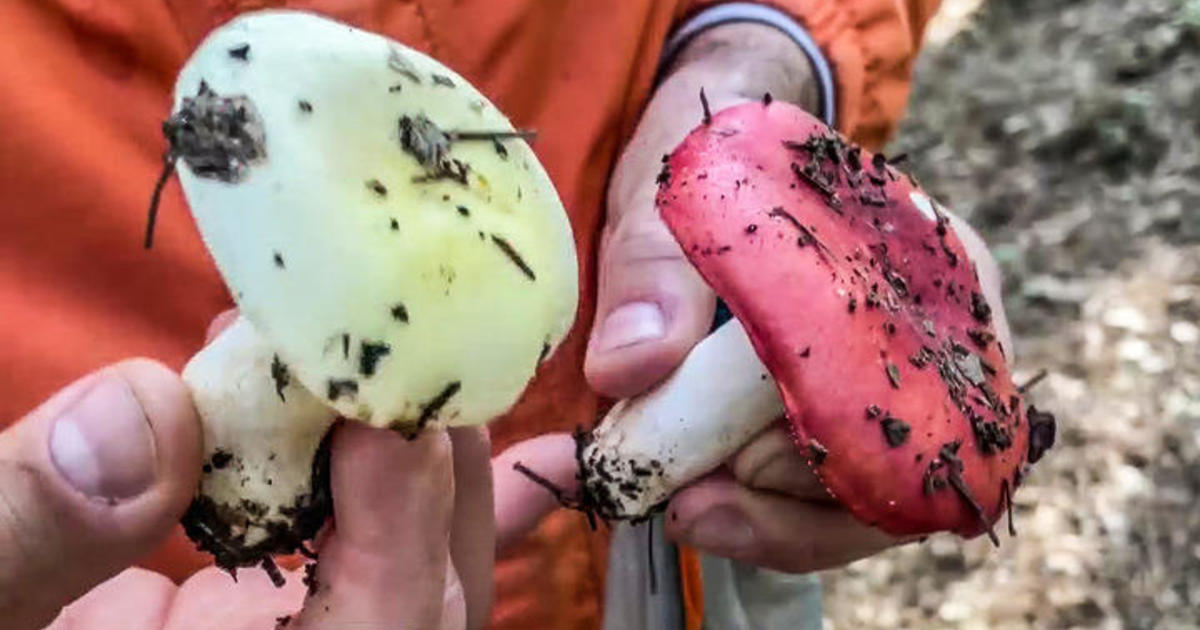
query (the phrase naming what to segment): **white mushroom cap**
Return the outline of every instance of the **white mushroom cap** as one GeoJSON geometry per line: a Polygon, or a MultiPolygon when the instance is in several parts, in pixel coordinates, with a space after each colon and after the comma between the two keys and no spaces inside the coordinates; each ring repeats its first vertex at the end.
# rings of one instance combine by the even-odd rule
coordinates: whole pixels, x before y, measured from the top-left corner
{"type": "Polygon", "coordinates": [[[401,117],[419,125],[423,116],[443,131],[511,131],[511,123],[462,77],[430,58],[382,37],[307,13],[271,11],[244,15],[213,32],[189,60],[177,79],[175,111],[204,91],[246,110],[247,137],[263,142],[256,158],[229,164],[232,176],[216,177],[196,167],[179,148],[179,177],[204,239],[245,316],[269,340],[293,376],[342,414],[380,426],[410,425],[424,419],[451,425],[481,424],[505,412],[521,394],[539,362],[567,334],[576,313],[578,272],[570,223],[553,186],[529,146],[522,140],[451,141],[446,156],[453,176],[466,165],[465,185],[453,177],[416,182],[439,170],[401,142],[401,117]]]}

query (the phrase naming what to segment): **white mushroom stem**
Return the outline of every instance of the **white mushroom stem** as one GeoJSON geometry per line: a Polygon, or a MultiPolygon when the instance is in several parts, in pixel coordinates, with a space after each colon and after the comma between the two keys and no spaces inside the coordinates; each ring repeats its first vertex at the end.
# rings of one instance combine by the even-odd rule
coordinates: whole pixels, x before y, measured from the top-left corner
{"type": "MultiPolygon", "coordinates": [[[[322,439],[338,414],[288,377],[272,349],[247,320],[241,317],[192,359],[183,372],[204,427],[204,467],[197,499],[184,523],[217,541],[237,541],[239,548],[276,544],[270,540],[279,531],[292,531],[313,496],[312,475],[314,458],[322,439]],[[198,508],[209,514],[193,514],[198,508]],[[201,505],[207,497],[212,505],[201,505]]],[[[220,561],[223,549],[212,549],[220,561]]]]}
{"type": "Polygon", "coordinates": [[[597,504],[592,506],[600,516],[611,519],[634,519],[642,517],[681,487],[716,468],[755,435],[784,414],[784,409],[771,376],[756,354],[741,324],[733,318],[695,346],[680,366],[667,380],[643,395],[617,403],[593,433],[582,455],[585,491],[597,504]]]}

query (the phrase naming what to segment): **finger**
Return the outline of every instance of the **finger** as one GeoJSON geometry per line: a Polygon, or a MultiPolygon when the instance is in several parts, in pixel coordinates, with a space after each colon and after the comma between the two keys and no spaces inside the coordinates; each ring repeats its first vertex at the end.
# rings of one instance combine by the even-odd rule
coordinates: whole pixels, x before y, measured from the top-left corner
{"type": "Polygon", "coordinates": [[[845,510],[833,505],[797,500],[773,493],[753,490],[742,486],[727,475],[707,478],[677,494],[668,506],[667,533],[672,539],[710,554],[732,558],[739,561],[791,573],[809,572],[831,568],[874,554],[900,542],[875,529],[861,524],[845,510]]]}
{"type": "Polygon", "coordinates": [[[227,572],[214,568],[209,568],[195,574],[180,586],[171,605],[163,630],[269,630],[275,627],[278,619],[291,616],[301,605],[306,591],[301,572],[288,573],[285,587],[277,588],[263,570],[255,569],[238,570],[236,582],[227,572]]]}
{"type": "MultiPolygon", "coordinates": [[[[441,628],[450,571],[449,542],[455,491],[450,437],[443,431],[426,430],[412,442],[392,431],[347,422],[336,429],[332,443],[331,481],[334,504],[334,526],[320,550],[320,558],[315,572],[316,584],[294,624],[298,628],[441,628]]],[[[465,613],[460,593],[456,610],[450,611],[462,617],[465,613]]]]}
{"type": "Polygon", "coordinates": [[[161,630],[164,626],[169,606],[177,590],[177,586],[164,576],[141,569],[129,569],[101,584],[65,608],[48,630],[161,630]]]}
{"type": "Polygon", "coordinates": [[[134,563],[161,543],[184,512],[195,490],[200,467],[201,439],[199,424],[187,388],[173,372],[151,361],[137,360],[117,364],[70,385],[0,436],[0,616],[8,628],[41,628],[51,621],[63,606],[134,563]]]}
{"type": "Polygon", "coordinates": [[[651,196],[629,201],[633,206],[624,209],[618,217],[611,217],[602,242],[599,261],[598,303],[585,362],[585,372],[591,386],[602,394],[616,398],[629,397],[645,390],[668,375],[710,328],[715,306],[714,295],[682,253],[678,244],[658,216],[651,196]]]}
{"type": "Polygon", "coordinates": [[[449,430],[453,453],[454,488],[455,492],[450,544],[451,560],[461,582],[467,604],[467,629],[482,629],[488,621],[491,608],[493,582],[492,575],[495,553],[495,530],[490,442],[486,428],[463,427],[449,430]]]}
{"type": "Polygon", "coordinates": [[[205,345],[214,340],[218,335],[235,322],[239,314],[238,309],[234,308],[222,312],[215,317],[210,323],[206,333],[205,345]]]}
{"type": "Polygon", "coordinates": [[[496,457],[491,465],[494,482],[496,537],[496,547],[498,554],[520,540],[538,525],[547,514],[562,506],[553,493],[513,467],[518,462],[562,492],[564,496],[574,496],[578,490],[575,438],[565,432],[544,435],[514,444],[496,457]]]}
{"type": "Polygon", "coordinates": [[[832,498],[813,472],[807,461],[798,451],[793,440],[782,425],[776,424],[761,433],[740,449],[727,463],[737,481],[748,488],[775,492],[797,499],[833,502],[832,498]]]}

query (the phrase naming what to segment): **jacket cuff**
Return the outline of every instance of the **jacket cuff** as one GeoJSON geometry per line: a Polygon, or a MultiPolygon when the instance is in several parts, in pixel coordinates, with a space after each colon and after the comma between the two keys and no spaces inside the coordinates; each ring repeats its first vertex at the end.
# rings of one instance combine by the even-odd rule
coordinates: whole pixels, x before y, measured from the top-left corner
{"type": "Polygon", "coordinates": [[[820,109],[818,114],[828,126],[837,127],[837,92],[832,67],[821,48],[805,27],[791,15],[772,6],[751,2],[728,2],[709,6],[692,15],[674,29],[663,50],[660,69],[667,67],[676,55],[697,35],[711,28],[732,23],[757,23],[773,27],[789,37],[801,48],[810,61],[818,84],[820,109]]]}
{"type": "MultiPolygon", "coordinates": [[[[895,128],[907,104],[913,66],[925,24],[940,2],[934,0],[758,0],[752,4],[771,7],[791,17],[811,35],[831,67],[836,94],[836,128],[873,151],[884,144],[895,128]]],[[[682,23],[700,12],[730,3],[726,0],[683,0],[677,19],[682,23]]]]}

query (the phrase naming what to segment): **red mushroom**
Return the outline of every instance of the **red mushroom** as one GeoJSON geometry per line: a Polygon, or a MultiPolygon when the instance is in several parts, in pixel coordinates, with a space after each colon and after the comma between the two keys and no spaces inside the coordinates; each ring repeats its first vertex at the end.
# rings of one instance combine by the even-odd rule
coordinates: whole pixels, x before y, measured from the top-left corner
{"type": "Polygon", "coordinates": [[[584,443],[580,455],[584,507],[607,519],[640,519],[682,486],[715,468],[757,432],[785,414],[795,442],[827,489],[859,519],[896,536],[951,531],[968,537],[987,531],[1007,507],[1026,467],[1054,442],[1054,417],[1027,407],[1012,379],[977,272],[948,218],[916,185],[879,155],[869,155],[797,107],[765,99],[708,116],[664,162],[657,202],[662,216],[693,265],[729,307],[735,318],[700,343],[670,379],[640,398],[619,402],[584,443]]]}

